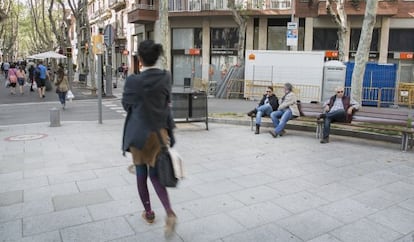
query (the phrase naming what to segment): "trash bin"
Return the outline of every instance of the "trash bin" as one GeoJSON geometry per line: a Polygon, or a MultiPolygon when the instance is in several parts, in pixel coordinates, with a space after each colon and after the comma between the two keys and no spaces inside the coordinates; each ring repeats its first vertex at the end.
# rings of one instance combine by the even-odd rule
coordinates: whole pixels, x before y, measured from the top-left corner
{"type": "Polygon", "coordinates": [[[87,76],[86,74],[79,74],[79,79],[78,77],[79,81],[79,82],[83,83],[86,82],[87,76]]]}
{"type": "Polygon", "coordinates": [[[206,128],[208,131],[208,118],[207,97],[206,92],[173,92],[172,95],[172,111],[175,122],[206,122],[206,128]]]}

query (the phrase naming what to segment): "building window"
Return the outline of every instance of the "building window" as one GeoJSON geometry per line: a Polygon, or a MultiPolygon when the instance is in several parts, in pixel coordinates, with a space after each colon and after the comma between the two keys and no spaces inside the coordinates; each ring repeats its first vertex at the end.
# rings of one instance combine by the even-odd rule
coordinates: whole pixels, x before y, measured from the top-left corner
{"type": "Polygon", "coordinates": [[[389,34],[389,43],[388,50],[391,51],[401,51],[414,52],[414,29],[390,29],[389,34]]]}
{"type": "Polygon", "coordinates": [[[330,29],[322,28],[314,28],[313,31],[313,50],[337,50],[338,48],[338,38],[337,31],[339,31],[335,28],[330,29]]]}
{"type": "MultiPolygon", "coordinates": [[[[357,51],[360,39],[361,31],[361,29],[351,29],[350,44],[350,51],[357,51]]],[[[372,39],[370,49],[371,52],[375,52],[379,51],[378,42],[379,44],[379,29],[377,28],[373,30],[372,39]]]]}

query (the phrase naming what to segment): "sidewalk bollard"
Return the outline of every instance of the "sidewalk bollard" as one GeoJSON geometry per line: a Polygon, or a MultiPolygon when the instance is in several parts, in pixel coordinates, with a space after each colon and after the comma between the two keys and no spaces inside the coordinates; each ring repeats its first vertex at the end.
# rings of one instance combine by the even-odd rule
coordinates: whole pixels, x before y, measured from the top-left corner
{"type": "Polygon", "coordinates": [[[57,127],[61,126],[60,121],[60,110],[56,108],[53,108],[49,110],[50,112],[50,127],[57,127]]]}

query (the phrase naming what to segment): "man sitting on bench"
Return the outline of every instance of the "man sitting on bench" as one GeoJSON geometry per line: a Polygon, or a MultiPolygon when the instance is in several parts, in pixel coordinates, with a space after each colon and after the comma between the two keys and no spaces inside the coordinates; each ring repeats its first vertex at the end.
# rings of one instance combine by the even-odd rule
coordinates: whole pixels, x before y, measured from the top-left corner
{"type": "Polygon", "coordinates": [[[359,109],[359,104],[354,100],[349,97],[344,95],[344,88],[339,86],[335,90],[337,93],[324,103],[324,112],[320,115],[319,119],[324,119],[323,136],[320,142],[321,144],[329,143],[330,125],[331,123],[336,121],[339,122],[344,122],[351,123],[352,119],[353,112],[359,109]]]}
{"type": "Polygon", "coordinates": [[[270,116],[270,113],[278,109],[279,106],[278,99],[274,93],[273,92],[273,88],[272,86],[268,86],[265,93],[258,106],[253,110],[247,113],[248,116],[256,116],[256,129],[255,134],[259,134],[260,133],[260,129],[261,121],[262,116],[270,116]]]}

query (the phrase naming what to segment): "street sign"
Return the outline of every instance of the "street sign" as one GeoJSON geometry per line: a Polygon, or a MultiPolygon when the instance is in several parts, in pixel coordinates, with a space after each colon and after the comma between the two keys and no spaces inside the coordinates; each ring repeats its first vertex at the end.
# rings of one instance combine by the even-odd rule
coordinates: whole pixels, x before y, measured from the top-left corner
{"type": "Polygon", "coordinates": [[[287,46],[297,46],[298,38],[298,24],[295,22],[288,22],[287,27],[287,46]]]}
{"type": "Polygon", "coordinates": [[[112,25],[108,24],[110,25],[106,25],[104,32],[104,42],[106,46],[112,46],[112,45],[114,41],[114,36],[113,31],[114,33],[112,25]]]}

